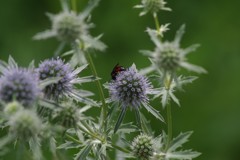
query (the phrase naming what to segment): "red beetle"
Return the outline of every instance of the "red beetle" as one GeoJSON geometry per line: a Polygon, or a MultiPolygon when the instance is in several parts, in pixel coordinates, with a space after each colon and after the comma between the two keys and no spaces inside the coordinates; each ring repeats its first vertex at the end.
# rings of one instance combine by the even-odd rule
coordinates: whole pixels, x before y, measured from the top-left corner
{"type": "Polygon", "coordinates": [[[120,63],[116,64],[111,73],[111,76],[113,80],[116,80],[116,77],[118,74],[119,73],[126,70],[124,67],[119,65],[119,64],[120,63]]]}

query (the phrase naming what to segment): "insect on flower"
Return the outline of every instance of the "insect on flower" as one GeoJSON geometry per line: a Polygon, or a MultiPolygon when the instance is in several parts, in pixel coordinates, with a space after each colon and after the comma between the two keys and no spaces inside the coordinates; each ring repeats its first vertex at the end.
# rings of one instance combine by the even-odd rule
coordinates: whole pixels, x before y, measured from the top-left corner
{"type": "Polygon", "coordinates": [[[113,69],[111,73],[111,76],[113,80],[116,80],[116,77],[120,72],[125,71],[127,70],[122,66],[118,65],[120,64],[118,62],[113,69]]]}

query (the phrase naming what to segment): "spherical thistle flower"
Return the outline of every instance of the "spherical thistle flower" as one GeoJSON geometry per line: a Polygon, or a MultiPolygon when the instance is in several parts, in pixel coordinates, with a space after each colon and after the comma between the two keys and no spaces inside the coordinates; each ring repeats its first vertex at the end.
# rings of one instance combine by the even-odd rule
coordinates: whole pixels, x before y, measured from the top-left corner
{"type": "Polygon", "coordinates": [[[53,114],[54,118],[54,122],[55,122],[66,128],[72,128],[76,127],[76,125],[79,119],[79,116],[77,108],[75,104],[74,103],[70,103],[69,102],[61,104],[61,107],[56,110],[55,111],[53,114]]]}
{"type": "Polygon", "coordinates": [[[201,67],[191,64],[187,62],[186,55],[196,50],[196,48],[200,46],[197,44],[191,46],[184,49],[180,47],[180,42],[185,30],[185,25],[184,26],[183,24],[177,32],[175,38],[172,42],[167,42],[169,41],[162,42],[157,35],[157,31],[148,28],[147,31],[150,36],[151,40],[155,43],[156,47],[154,51],[142,51],[145,55],[149,56],[153,63],[156,68],[156,69],[160,69],[164,74],[168,73],[171,74],[175,74],[176,71],[180,68],[185,68],[185,69],[199,73],[203,73],[207,72],[201,67]]]}
{"type": "Polygon", "coordinates": [[[171,9],[167,7],[164,6],[167,4],[164,0],[142,0],[141,5],[136,5],[135,8],[143,8],[143,10],[140,14],[140,16],[147,14],[148,12],[153,13],[155,14],[161,10],[171,11],[171,9]]]}
{"type": "Polygon", "coordinates": [[[130,106],[134,108],[134,109],[138,109],[141,105],[142,104],[147,104],[148,102],[148,96],[146,96],[150,93],[152,86],[151,84],[146,77],[138,73],[138,72],[135,65],[133,65],[125,71],[120,72],[116,77],[116,80],[112,80],[110,84],[109,85],[109,89],[111,100],[114,101],[121,103],[122,107],[124,108],[128,106],[130,106]]]}
{"type": "Polygon", "coordinates": [[[21,139],[26,140],[39,134],[40,133],[42,124],[40,119],[39,118],[36,113],[30,110],[22,109],[24,110],[20,110],[13,116],[11,116],[8,123],[10,128],[9,129],[9,133],[13,136],[21,139]]]}
{"type": "Polygon", "coordinates": [[[45,80],[53,78],[57,79],[57,81],[54,81],[47,85],[43,87],[42,92],[43,90],[44,96],[45,98],[54,100],[58,101],[60,98],[67,97],[71,97],[76,100],[83,103],[96,106],[97,104],[93,101],[86,97],[93,95],[91,92],[75,88],[74,84],[79,84],[89,82],[91,82],[95,80],[92,76],[82,77],[77,77],[77,76],[81,71],[87,67],[87,65],[84,65],[79,67],[75,69],[72,69],[69,63],[64,63],[64,61],[59,58],[55,58],[57,59],[48,59],[43,61],[39,66],[37,70],[38,72],[40,81],[45,81],[45,80]]]}
{"type": "Polygon", "coordinates": [[[28,107],[34,103],[38,96],[39,95],[38,80],[37,74],[35,73],[31,70],[22,68],[16,68],[18,67],[14,68],[9,68],[4,70],[3,74],[0,78],[0,99],[5,102],[11,102],[15,100],[21,103],[24,107],[28,107]]]}
{"type": "Polygon", "coordinates": [[[59,77],[61,78],[58,82],[45,86],[44,90],[43,88],[44,96],[47,97],[47,98],[56,100],[61,96],[66,93],[71,91],[73,88],[73,83],[71,83],[74,78],[76,78],[76,76],[68,63],[65,64],[60,58],[58,58],[56,59],[44,60],[39,66],[38,71],[40,80],[44,80],[48,78],[55,78],[59,77]]]}
{"type": "Polygon", "coordinates": [[[153,154],[154,149],[153,148],[153,142],[152,137],[142,134],[141,134],[134,138],[134,139],[132,143],[132,146],[131,146],[133,154],[138,158],[140,158],[142,160],[149,160],[150,158],[153,154]]]}

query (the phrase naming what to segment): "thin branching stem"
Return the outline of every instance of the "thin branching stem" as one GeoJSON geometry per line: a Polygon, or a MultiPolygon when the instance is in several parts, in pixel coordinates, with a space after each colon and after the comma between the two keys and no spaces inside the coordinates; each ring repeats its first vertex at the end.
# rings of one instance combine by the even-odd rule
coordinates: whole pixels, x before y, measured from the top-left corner
{"type": "Polygon", "coordinates": [[[166,151],[169,147],[172,139],[172,119],[171,106],[171,102],[169,102],[167,106],[167,119],[168,133],[167,140],[166,151]]]}
{"type": "Polygon", "coordinates": [[[72,10],[76,12],[77,14],[77,0],[71,0],[71,4],[72,10]]]}
{"type": "MultiPolygon", "coordinates": [[[[167,107],[167,123],[168,133],[167,140],[166,151],[169,147],[172,139],[172,119],[171,106],[171,102],[168,102],[167,107]]],[[[165,89],[168,90],[170,89],[171,85],[173,78],[172,80],[172,75],[168,75],[170,76],[166,76],[165,81],[165,89]]]]}
{"type": "Polygon", "coordinates": [[[157,13],[153,13],[153,17],[154,19],[157,32],[161,31],[160,30],[160,23],[159,22],[157,13]]]}
{"type": "MultiPolygon", "coordinates": [[[[107,115],[107,106],[105,100],[104,94],[101,83],[100,84],[100,79],[99,81],[97,78],[96,83],[100,97],[102,104],[102,112],[101,110],[103,117],[103,119],[100,125],[102,127],[104,127],[104,131],[106,134],[107,127],[107,123],[105,122],[107,115]]],[[[85,54],[87,55],[89,64],[93,74],[96,78],[98,77],[96,69],[91,56],[90,53],[85,54]]]]}

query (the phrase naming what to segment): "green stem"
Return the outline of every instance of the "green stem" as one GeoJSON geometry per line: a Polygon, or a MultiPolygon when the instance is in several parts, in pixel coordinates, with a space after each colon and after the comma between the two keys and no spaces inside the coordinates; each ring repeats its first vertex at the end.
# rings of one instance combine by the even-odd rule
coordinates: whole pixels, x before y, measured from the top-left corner
{"type": "Polygon", "coordinates": [[[155,22],[155,25],[158,33],[160,30],[160,23],[159,22],[157,13],[153,13],[153,17],[155,22]]]}
{"type": "Polygon", "coordinates": [[[172,139],[172,119],[171,108],[171,104],[169,101],[169,104],[167,106],[167,121],[168,125],[167,123],[168,127],[168,133],[167,140],[166,151],[169,147],[172,139]]]}
{"type": "Polygon", "coordinates": [[[71,4],[72,10],[76,12],[77,14],[77,0],[71,0],[71,4]]]}
{"type": "MultiPolygon", "coordinates": [[[[105,133],[106,133],[107,127],[107,123],[105,123],[105,122],[107,115],[107,106],[105,100],[104,94],[101,83],[100,84],[100,80],[96,80],[96,83],[100,97],[102,104],[102,109],[101,114],[103,115],[103,119],[100,125],[101,125],[102,128],[103,126],[104,132],[105,133]]],[[[88,61],[93,74],[96,78],[98,77],[96,69],[91,56],[90,53],[85,54],[88,56],[88,61]]]]}

